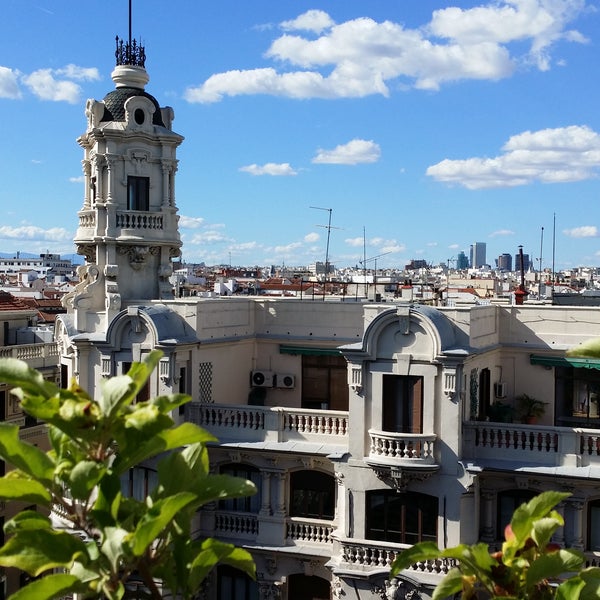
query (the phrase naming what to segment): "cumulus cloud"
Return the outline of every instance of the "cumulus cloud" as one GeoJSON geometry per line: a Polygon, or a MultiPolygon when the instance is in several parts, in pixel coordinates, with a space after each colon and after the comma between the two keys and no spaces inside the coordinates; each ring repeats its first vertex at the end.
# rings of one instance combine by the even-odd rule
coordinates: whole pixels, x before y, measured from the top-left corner
{"type": "Polygon", "coordinates": [[[320,235],[315,232],[313,232],[308,234],[304,237],[304,241],[307,243],[312,243],[316,242],[320,239],[320,235]]]}
{"type": "Polygon", "coordinates": [[[325,11],[311,10],[280,24],[285,33],[273,41],[264,56],[278,65],[247,70],[232,70],[212,75],[202,84],[188,88],[184,97],[190,102],[217,102],[228,96],[251,94],[265,94],[295,98],[323,98],[362,97],[375,94],[389,96],[391,84],[436,91],[445,83],[462,80],[497,80],[511,76],[519,64],[545,70],[552,66],[552,48],[560,40],[581,43],[586,41],[583,35],[569,28],[569,24],[585,10],[585,0],[499,0],[469,9],[449,8],[435,11],[430,22],[414,30],[390,21],[378,22],[370,18],[362,17],[336,24],[325,11]],[[303,31],[309,34],[305,36],[295,33],[303,31]]]}
{"type": "Polygon", "coordinates": [[[200,217],[192,217],[181,215],[178,223],[181,228],[192,229],[196,229],[204,225],[205,220],[200,217]]]}
{"type": "Polygon", "coordinates": [[[267,163],[262,166],[255,164],[244,166],[239,168],[239,171],[246,172],[254,176],[266,175],[277,176],[293,176],[297,175],[297,171],[291,167],[289,163],[267,163]]]}
{"type": "Polygon", "coordinates": [[[284,31],[295,31],[302,30],[311,31],[318,34],[324,30],[332,27],[335,23],[327,13],[321,10],[312,9],[294,19],[282,22],[280,25],[284,31]]]}
{"type": "Polygon", "coordinates": [[[354,238],[349,238],[345,239],[345,243],[350,246],[353,247],[358,247],[363,246],[365,240],[361,237],[356,237],[354,238]]]}
{"type": "Polygon", "coordinates": [[[37,226],[29,225],[23,225],[18,227],[8,226],[0,226],[0,239],[12,240],[35,241],[46,241],[59,242],[72,241],[73,237],[73,233],[66,230],[67,229],[57,227],[46,229],[37,226]]]}
{"type": "Polygon", "coordinates": [[[528,131],[511,137],[503,147],[504,153],[494,158],[472,158],[457,160],[445,159],[427,169],[426,174],[438,181],[459,185],[469,189],[503,188],[530,184],[534,182],[551,183],[578,181],[595,177],[600,166],[600,135],[587,126],[569,126],[564,128],[546,129],[533,132],[528,131]]]}
{"type": "Polygon", "coordinates": [[[84,183],[85,179],[83,175],[82,176],[72,177],[69,178],[69,182],[72,183],[84,183]]]}
{"type": "Polygon", "coordinates": [[[598,237],[598,230],[596,226],[582,226],[577,228],[567,229],[563,231],[566,236],[576,238],[581,238],[598,237]]]}
{"type": "Polygon", "coordinates": [[[505,236],[514,235],[515,233],[514,231],[507,229],[501,229],[491,233],[490,236],[491,237],[505,236]]]}
{"type": "Polygon", "coordinates": [[[380,157],[381,153],[379,145],[374,142],[360,139],[355,139],[345,144],[339,145],[331,150],[327,150],[319,149],[316,156],[312,160],[313,163],[322,164],[337,164],[354,165],[364,163],[375,163],[380,157]]]}
{"type": "Polygon", "coordinates": [[[21,98],[22,94],[18,84],[19,72],[6,67],[0,66],[0,98],[17,99],[21,98]]]}
{"type": "Polygon", "coordinates": [[[100,76],[96,68],[90,68],[80,67],[74,64],[70,64],[65,67],[60,69],[40,69],[35,71],[28,75],[21,75],[21,82],[36,96],[41,100],[56,101],[65,101],[72,104],[76,104],[80,101],[81,91],[81,86],[74,81],[84,81],[99,80],[100,76]]]}

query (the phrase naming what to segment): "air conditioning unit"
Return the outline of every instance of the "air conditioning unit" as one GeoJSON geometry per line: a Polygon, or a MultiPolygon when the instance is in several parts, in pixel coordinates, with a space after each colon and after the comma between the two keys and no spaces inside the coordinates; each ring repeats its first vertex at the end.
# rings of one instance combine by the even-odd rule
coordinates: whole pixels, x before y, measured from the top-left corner
{"type": "Polygon", "coordinates": [[[496,398],[501,399],[506,398],[507,393],[506,388],[506,383],[504,382],[498,382],[494,384],[494,394],[496,398]]]}
{"type": "Polygon", "coordinates": [[[281,373],[277,373],[275,380],[276,387],[280,388],[291,389],[295,388],[295,376],[292,374],[281,373]]]}
{"type": "Polygon", "coordinates": [[[274,376],[273,372],[269,371],[261,370],[254,370],[251,374],[251,385],[254,387],[273,387],[274,383],[274,376]]]}

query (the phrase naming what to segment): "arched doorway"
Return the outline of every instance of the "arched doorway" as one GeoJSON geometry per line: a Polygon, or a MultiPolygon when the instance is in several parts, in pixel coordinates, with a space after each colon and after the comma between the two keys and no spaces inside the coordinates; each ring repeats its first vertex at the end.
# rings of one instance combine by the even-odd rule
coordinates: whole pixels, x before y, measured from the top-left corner
{"type": "Polygon", "coordinates": [[[302,574],[295,574],[288,577],[288,600],[330,600],[331,595],[330,588],[330,582],[317,576],[310,576],[302,574]]]}

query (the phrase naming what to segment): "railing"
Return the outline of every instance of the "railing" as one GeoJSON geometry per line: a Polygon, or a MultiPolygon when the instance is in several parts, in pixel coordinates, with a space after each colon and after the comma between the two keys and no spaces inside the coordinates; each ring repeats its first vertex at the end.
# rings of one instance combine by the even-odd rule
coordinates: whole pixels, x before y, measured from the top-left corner
{"type": "Polygon", "coordinates": [[[88,210],[79,212],[79,228],[94,228],[96,224],[95,211],[93,210],[88,210]]]}
{"type": "Polygon", "coordinates": [[[221,442],[234,441],[256,442],[261,441],[287,442],[292,441],[318,442],[348,446],[348,411],[311,410],[276,407],[262,407],[243,405],[227,405],[191,403],[186,406],[186,419],[205,428],[215,435],[221,442]]]}
{"type": "Polygon", "coordinates": [[[289,517],[286,522],[286,538],[294,542],[325,544],[331,544],[333,541],[331,535],[336,526],[330,521],[293,517],[289,517]]]}
{"type": "Polygon", "coordinates": [[[244,513],[220,512],[215,512],[215,529],[216,533],[229,538],[233,537],[237,538],[252,539],[256,538],[259,532],[259,521],[257,515],[244,513]]]}
{"type": "Polygon", "coordinates": [[[150,229],[159,230],[163,229],[163,215],[159,213],[153,213],[141,211],[117,211],[116,216],[116,226],[120,228],[129,229],[150,229]]]}
{"type": "MultiPolygon", "coordinates": [[[[393,561],[398,553],[411,546],[403,544],[392,544],[384,542],[376,542],[368,540],[352,541],[345,540],[341,542],[342,550],[342,562],[358,570],[365,571],[376,569],[389,569],[393,561]]],[[[410,571],[443,575],[447,574],[457,563],[454,559],[445,558],[418,562],[409,568],[410,571]]]]}
{"type": "Polygon", "coordinates": [[[526,462],[543,466],[586,466],[600,463],[600,431],[577,428],[538,426],[516,424],[467,422],[463,428],[463,457],[469,459],[492,459],[502,461],[511,461],[526,462]]]}
{"type": "Polygon", "coordinates": [[[20,429],[19,434],[19,439],[24,440],[34,439],[47,434],[48,428],[46,424],[40,424],[20,429]]]}
{"type": "Polygon", "coordinates": [[[14,358],[25,361],[33,368],[41,368],[59,365],[59,345],[55,342],[47,342],[49,343],[28,344],[5,346],[0,347],[0,358],[14,358]]]}
{"type": "Polygon", "coordinates": [[[431,465],[435,464],[434,451],[434,443],[437,437],[435,434],[414,434],[386,432],[370,429],[368,432],[371,440],[368,461],[383,464],[424,464],[431,465]]]}

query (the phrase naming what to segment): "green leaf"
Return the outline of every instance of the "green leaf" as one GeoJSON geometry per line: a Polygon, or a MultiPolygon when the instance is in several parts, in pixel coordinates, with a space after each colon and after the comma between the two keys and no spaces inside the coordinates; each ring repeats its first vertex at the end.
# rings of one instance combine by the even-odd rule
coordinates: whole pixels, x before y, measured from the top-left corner
{"type": "Polygon", "coordinates": [[[416,563],[439,558],[442,552],[434,542],[421,542],[399,553],[394,560],[391,566],[390,578],[395,577],[401,571],[411,566],[416,563]]]}
{"type": "Polygon", "coordinates": [[[17,500],[30,503],[33,503],[45,506],[49,506],[51,501],[51,496],[46,487],[37,481],[8,476],[0,477],[0,498],[4,500],[17,500]]]}
{"type": "Polygon", "coordinates": [[[523,504],[516,509],[511,520],[511,527],[516,539],[512,546],[516,545],[520,546],[525,540],[531,536],[534,521],[547,516],[555,506],[571,495],[568,493],[564,493],[552,491],[548,491],[540,494],[531,499],[528,503],[523,504]]]}
{"type": "Polygon", "coordinates": [[[101,382],[101,396],[98,402],[103,416],[110,420],[118,410],[123,406],[131,403],[135,398],[138,391],[132,378],[127,375],[123,375],[110,378],[101,382]]]}
{"type": "Polygon", "coordinates": [[[24,442],[19,439],[19,427],[5,423],[0,423],[0,457],[25,473],[36,479],[49,483],[51,482],[54,470],[54,463],[43,451],[32,445],[24,442]]]}
{"type": "Polygon", "coordinates": [[[526,584],[528,588],[543,580],[557,577],[564,573],[578,571],[583,565],[585,561],[584,555],[579,551],[572,549],[560,549],[560,550],[539,556],[536,560],[532,562],[526,574],[526,584]]]}
{"type": "MultiPolygon", "coordinates": [[[[585,583],[580,577],[572,577],[559,585],[556,591],[555,600],[579,600],[581,596],[581,592],[585,585],[585,583]]],[[[597,600],[598,595],[592,596],[597,600]]]]}
{"type": "Polygon", "coordinates": [[[216,564],[221,563],[227,564],[241,570],[254,579],[256,575],[255,570],[255,565],[250,554],[246,551],[231,544],[224,543],[214,539],[208,538],[202,542],[201,548],[192,562],[190,576],[190,582],[192,589],[196,589],[216,564]]]}
{"type": "Polygon", "coordinates": [[[52,524],[49,518],[33,510],[26,510],[19,513],[4,524],[4,532],[10,536],[18,531],[25,530],[52,529],[52,524]]]}
{"type": "Polygon", "coordinates": [[[19,531],[0,549],[0,566],[9,567],[16,567],[27,572],[31,575],[36,576],[50,569],[62,567],[69,568],[75,559],[86,554],[86,547],[83,541],[77,537],[62,531],[39,529],[19,531]]]}
{"type": "Polygon", "coordinates": [[[133,466],[149,458],[157,455],[163,452],[184,446],[188,444],[199,443],[204,443],[216,441],[216,438],[203,429],[191,423],[187,422],[165,431],[159,433],[143,444],[125,448],[120,447],[120,453],[113,465],[115,472],[119,474],[123,473],[133,466]]]}
{"type": "Polygon", "coordinates": [[[106,466],[102,463],[88,460],[78,462],[71,471],[69,480],[72,496],[77,499],[87,499],[92,491],[106,473],[106,466]]]}
{"type": "Polygon", "coordinates": [[[432,600],[445,600],[462,591],[463,585],[463,576],[461,572],[458,568],[453,568],[446,574],[442,580],[436,587],[432,596],[432,600]]]}
{"type": "Polygon", "coordinates": [[[68,574],[51,574],[32,582],[11,595],[10,600],[50,600],[54,598],[59,598],[74,592],[83,592],[87,589],[79,580],[76,576],[68,574]]]}
{"type": "Polygon", "coordinates": [[[125,555],[124,541],[129,532],[124,529],[116,527],[106,527],[104,530],[104,539],[101,546],[101,551],[108,559],[114,574],[118,573],[120,559],[125,555]]]}
{"type": "Polygon", "coordinates": [[[0,360],[0,380],[12,386],[18,386],[24,393],[45,398],[49,398],[56,394],[58,390],[57,386],[52,382],[45,380],[41,372],[29,367],[25,362],[17,359],[9,358],[4,358],[0,360]]]}
{"type": "Polygon", "coordinates": [[[184,492],[159,501],[154,504],[141,519],[132,535],[130,540],[132,551],[135,556],[141,556],[160,533],[164,531],[177,514],[181,510],[196,499],[195,494],[184,492]]]}
{"type": "Polygon", "coordinates": [[[596,358],[600,357],[600,338],[594,338],[566,351],[566,355],[570,357],[585,357],[596,358]]]}
{"type": "Polygon", "coordinates": [[[197,497],[198,505],[203,505],[213,501],[254,495],[257,492],[255,484],[248,480],[224,474],[219,474],[215,475],[209,474],[200,480],[193,490],[197,497]]]}
{"type": "Polygon", "coordinates": [[[600,567],[590,567],[581,571],[579,575],[581,579],[586,583],[581,593],[581,600],[597,600],[600,596],[600,567]]]}
{"type": "Polygon", "coordinates": [[[186,403],[191,402],[192,397],[186,394],[174,394],[170,395],[159,396],[150,400],[149,402],[157,406],[161,413],[166,414],[186,403]]]}
{"type": "Polygon", "coordinates": [[[539,548],[545,548],[551,540],[552,536],[557,529],[564,524],[562,518],[558,519],[554,517],[547,517],[536,520],[534,523],[532,530],[532,539],[535,541],[539,548]]]}

